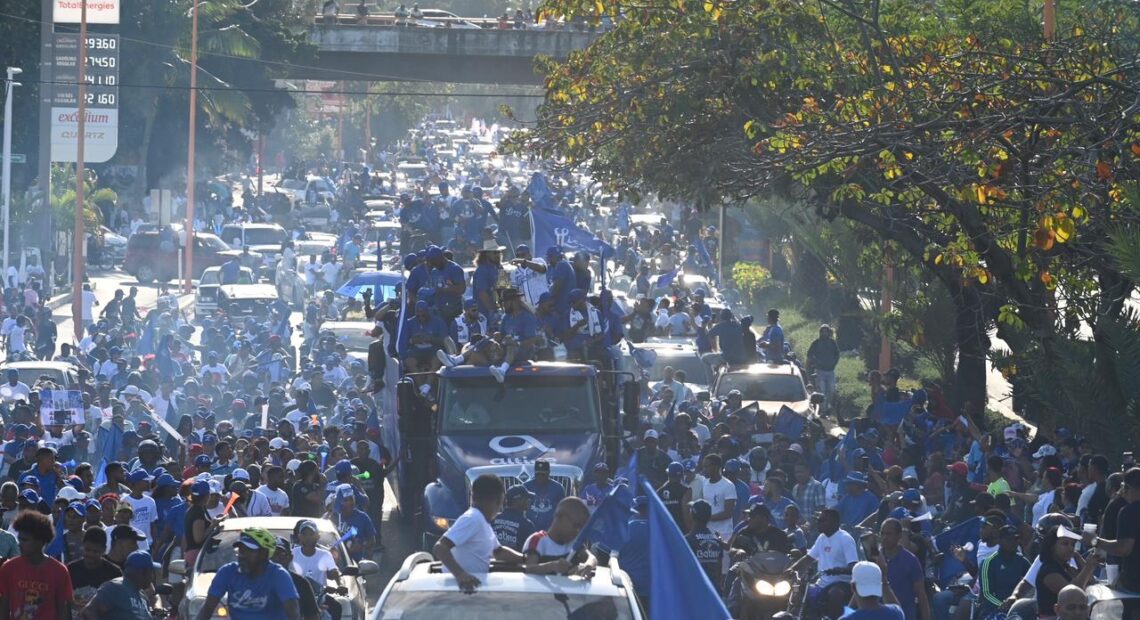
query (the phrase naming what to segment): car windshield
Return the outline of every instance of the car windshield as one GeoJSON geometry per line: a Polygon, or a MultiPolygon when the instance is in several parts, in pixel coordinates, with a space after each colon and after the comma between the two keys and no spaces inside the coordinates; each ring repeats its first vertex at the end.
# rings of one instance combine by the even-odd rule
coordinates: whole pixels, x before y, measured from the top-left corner
{"type": "Polygon", "coordinates": [[[200,279],[199,286],[218,285],[220,282],[220,269],[206,269],[203,273],[200,279]]]}
{"type": "Polygon", "coordinates": [[[292,190],[305,190],[305,183],[299,180],[293,179],[288,179],[282,181],[279,185],[280,188],[292,190]]]}
{"type": "Polygon", "coordinates": [[[344,344],[348,351],[367,351],[374,339],[366,333],[367,325],[362,325],[359,327],[343,327],[331,329],[335,338],[338,343],[344,344]]]}
{"type": "Polygon", "coordinates": [[[659,355],[654,365],[650,370],[650,382],[662,381],[665,367],[671,367],[675,370],[684,372],[686,376],[685,381],[688,383],[707,386],[711,384],[708,366],[694,353],[687,355],[667,356],[659,355]]]}
{"type": "Polygon", "coordinates": [[[231,249],[221,238],[211,234],[195,233],[194,238],[205,247],[212,250],[223,251],[231,249]]]}
{"type": "Polygon", "coordinates": [[[743,401],[768,401],[791,402],[801,401],[807,398],[805,387],[799,376],[791,374],[758,374],[742,372],[723,375],[717,385],[716,392],[716,397],[725,397],[733,388],[741,391],[743,401]]]}
{"type": "Polygon", "coordinates": [[[334,190],[326,180],[322,178],[318,178],[316,179],[312,179],[310,182],[311,190],[319,192],[333,192],[334,190]]]}
{"type": "Polygon", "coordinates": [[[378,620],[597,620],[626,620],[633,618],[628,599],[616,597],[537,592],[529,593],[477,591],[473,594],[465,594],[457,590],[443,591],[393,591],[378,614],[378,620]]]}
{"type": "MultiPolygon", "coordinates": [[[[240,533],[236,530],[219,532],[208,541],[200,553],[196,565],[196,573],[214,573],[222,566],[228,563],[236,561],[236,553],[233,546],[240,533]]],[[[339,570],[343,573],[345,566],[343,550],[336,534],[330,531],[321,531],[318,542],[319,546],[329,549],[336,561],[339,570]]],[[[268,530],[275,536],[290,539],[292,535],[291,530],[268,530]]]]}
{"type": "Polygon", "coordinates": [[[591,378],[578,376],[529,376],[525,378],[508,376],[504,384],[499,384],[489,375],[485,377],[447,378],[444,383],[441,407],[443,432],[500,432],[516,434],[526,432],[588,432],[597,430],[597,413],[592,390],[593,382],[591,378]]]}
{"type": "Polygon", "coordinates": [[[403,165],[399,166],[399,171],[404,173],[408,179],[419,180],[426,178],[428,171],[427,167],[423,165],[416,165],[403,165]]]}

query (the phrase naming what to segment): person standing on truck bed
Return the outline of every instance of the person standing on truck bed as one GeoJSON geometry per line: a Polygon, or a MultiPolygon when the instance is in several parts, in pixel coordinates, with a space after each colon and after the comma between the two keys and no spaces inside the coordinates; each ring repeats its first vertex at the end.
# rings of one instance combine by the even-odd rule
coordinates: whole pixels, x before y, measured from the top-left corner
{"type": "Polygon", "coordinates": [[[534,496],[527,514],[538,530],[544,530],[549,528],[554,516],[554,511],[559,502],[566,496],[566,492],[562,484],[550,478],[551,466],[549,461],[539,460],[534,463],[534,478],[523,484],[534,496]]]}

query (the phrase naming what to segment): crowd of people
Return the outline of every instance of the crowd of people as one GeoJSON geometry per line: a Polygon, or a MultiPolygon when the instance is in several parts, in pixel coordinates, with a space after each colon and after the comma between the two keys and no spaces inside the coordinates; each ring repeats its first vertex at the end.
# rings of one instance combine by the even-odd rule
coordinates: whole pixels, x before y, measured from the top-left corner
{"type": "MultiPolygon", "coordinates": [[[[693,208],[658,209],[651,225],[632,220],[647,210],[595,201],[587,181],[565,174],[549,184],[559,213],[608,243],[608,258],[555,243],[535,248],[530,232],[540,193],[500,169],[455,169],[413,141],[407,148],[430,162],[427,179],[398,189],[395,216],[403,226],[400,256],[372,255],[358,201],[345,199],[334,248],[321,262],[349,268],[315,270],[299,325],[286,304],[268,321],[230,322],[223,314],[188,320],[176,296],[163,292],[152,309],[140,307],[134,288],[97,310],[91,295],[83,340],[61,343],[35,283],[5,295],[5,350],[74,364],[74,383],[7,370],[0,394],[4,426],[0,503],[0,614],[23,618],[150,618],[156,581],[175,558],[191,568],[225,518],[289,515],[301,518],[290,538],[248,527],[234,540],[235,560],[219,568],[196,618],[207,619],[223,601],[234,619],[339,617],[341,609],[324,590],[338,579],[336,548],[318,542],[322,518],[332,522],[352,560],[372,559],[380,552],[385,483],[394,459],[381,441],[379,398],[390,362],[409,374],[461,365],[485,366],[502,383],[515,362],[562,360],[630,370],[641,384],[641,415],[617,470],[599,462],[576,490],[552,480],[547,461],[534,462],[534,478],[509,489],[494,475],[473,480],[469,507],[432,549],[463,590],[476,590],[493,560],[521,564],[528,573],[591,576],[602,554],[616,552],[644,605],[651,591],[647,498],[634,498],[628,538],[620,549],[578,548],[573,542],[616,485],[649,481],[716,591],[735,614],[746,615],[750,593],[738,565],[759,553],[785,553],[808,617],[927,620],[1087,618],[1086,588],[1098,581],[1140,592],[1140,553],[1134,546],[1140,503],[1140,469],[1097,453],[1090,442],[1064,428],[1042,433],[1018,422],[990,430],[952,406],[937,386],[904,391],[897,370],[868,373],[872,404],[864,413],[837,410],[834,370],[841,354],[828,325],[804,351],[786,337],[775,308],[756,326],[731,285],[715,270],[721,235],[693,208]],[[822,396],[817,413],[790,431],[735,390],[711,399],[687,386],[685,372],[667,369],[661,382],[647,379],[656,359],[639,345],[657,339],[690,344],[715,371],[757,363],[800,365],[822,396]],[[392,258],[405,277],[397,297],[348,299],[333,293],[356,265],[390,266],[392,258]],[[358,359],[321,324],[348,318],[374,321],[373,343],[358,359]],[[78,394],[61,419],[43,399],[59,392],[78,394]]],[[[397,178],[368,172],[335,176],[346,195],[387,189],[397,178]]],[[[223,223],[258,219],[245,209],[219,209],[223,223]]],[[[176,610],[186,584],[178,582],[164,600],[176,610]]],[[[430,397],[432,378],[419,375],[420,391],[430,397]]],[[[1124,617],[1140,617],[1128,600],[1124,617]]]]}

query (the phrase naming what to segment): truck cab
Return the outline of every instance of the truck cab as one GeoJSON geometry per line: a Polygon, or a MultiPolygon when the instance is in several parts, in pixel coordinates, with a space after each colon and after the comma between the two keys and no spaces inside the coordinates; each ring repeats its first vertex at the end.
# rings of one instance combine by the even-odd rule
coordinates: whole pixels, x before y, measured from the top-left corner
{"type": "Polygon", "coordinates": [[[464,366],[442,369],[435,374],[435,391],[425,398],[409,376],[401,380],[397,388],[397,411],[401,457],[392,482],[400,501],[401,514],[422,524],[425,545],[430,545],[468,508],[470,484],[483,473],[499,476],[507,487],[527,483],[534,475],[534,462],[543,460],[551,462],[551,477],[563,485],[568,495],[577,493],[595,463],[606,462],[613,467],[619,458],[620,428],[638,425],[637,382],[618,383],[620,373],[600,372],[591,365],[542,362],[514,365],[500,385],[486,367],[464,366]]]}

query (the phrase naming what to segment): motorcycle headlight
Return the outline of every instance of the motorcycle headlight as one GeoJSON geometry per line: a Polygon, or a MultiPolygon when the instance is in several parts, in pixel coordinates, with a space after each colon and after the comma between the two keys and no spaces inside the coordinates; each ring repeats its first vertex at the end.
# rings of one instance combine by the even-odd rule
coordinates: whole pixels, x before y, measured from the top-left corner
{"type": "Polygon", "coordinates": [[[758,594],[762,596],[774,596],[775,590],[773,584],[770,583],[764,580],[758,580],[754,587],[758,594]]]}
{"type": "Polygon", "coordinates": [[[773,586],[774,595],[778,597],[782,597],[786,596],[790,593],[791,589],[791,584],[787,580],[776,582],[773,586]]]}

